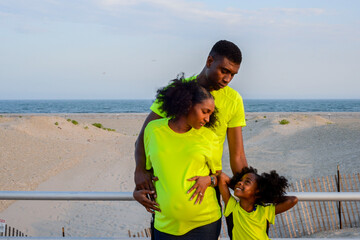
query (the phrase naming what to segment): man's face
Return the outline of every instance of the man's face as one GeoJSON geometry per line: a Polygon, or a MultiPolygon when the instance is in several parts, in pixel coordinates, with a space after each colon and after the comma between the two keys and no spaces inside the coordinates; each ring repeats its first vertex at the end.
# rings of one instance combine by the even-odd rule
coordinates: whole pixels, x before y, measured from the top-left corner
{"type": "Polygon", "coordinates": [[[214,56],[216,57],[209,56],[206,63],[207,68],[206,71],[207,83],[207,87],[209,91],[215,90],[215,91],[220,89],[223,88],[228,85],[234,76],[236,74],[237,74],[240,67],[240,64],[235,63],[229,60],[225,57],[219,56],[214,56]]]}

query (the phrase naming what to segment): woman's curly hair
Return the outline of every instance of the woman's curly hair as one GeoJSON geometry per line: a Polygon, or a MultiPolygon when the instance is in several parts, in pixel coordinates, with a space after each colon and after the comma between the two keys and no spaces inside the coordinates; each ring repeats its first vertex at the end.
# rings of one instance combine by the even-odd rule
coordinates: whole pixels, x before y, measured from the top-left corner
{"type": "MultiPolygon", "coordinates": [[[[182,116],[187,116],[192,106],[200,103],[205,100],[210,98],[214,99],[210,92],[198,84],[197,81],[188,81],[184,79],[184,75],[180,74],[176,79],[172,80],[168,86],[158,89],[156,97],[158,102],[160,106],[159,110],[163,113],[169,118],[174,119],[178,118],[182,116]]],[[[217,121],[216,114],[217,111],[215,107],[215,110],[210,116],[209,122],[205,124],[205,127],[209,127],[211,128],[215,126],[217,121]]]]}
{"type": "Polygon", "coordinates": [[[260,176],[257,172],[257,169],[250,167],[244,167],[241,172],[235,174],[231,179],[229,185],[232,188],[241,180],[244,175],[248,173],[252,173],[256,176],[256,180],[259,192],[257,193],[256,198],[255,204],[260,205],[271,203],[276,203],[281,200],[284,196],[286,192],[285,190],[288,186],[288,182],[286,178],[277,174],[275,170],[273,170],[269,173],[262,173],[260,176]]]}

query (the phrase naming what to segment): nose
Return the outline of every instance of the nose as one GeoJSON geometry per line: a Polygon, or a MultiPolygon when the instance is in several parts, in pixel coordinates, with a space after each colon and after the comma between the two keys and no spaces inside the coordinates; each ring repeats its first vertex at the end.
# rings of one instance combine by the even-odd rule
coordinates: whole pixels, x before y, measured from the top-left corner
{"type": "Polygon", "coordinates": [[[206,123],[208,123],[210,119],[210,115],[206,115],[205,119],[204,119],[206,123]]]}
{"type": "Polygon", "coordinates": [[[223,78],[223,82],[226,84],[229,84],[232,79],[232,76],[229,74],[228,74],[223,78]]]}

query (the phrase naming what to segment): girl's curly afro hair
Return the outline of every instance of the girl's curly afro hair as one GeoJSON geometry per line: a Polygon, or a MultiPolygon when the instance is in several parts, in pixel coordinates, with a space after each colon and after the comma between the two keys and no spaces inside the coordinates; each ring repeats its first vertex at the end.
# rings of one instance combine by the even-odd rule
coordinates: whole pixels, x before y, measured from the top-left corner
{"type": "Polygon", "coordinates": [[[262,173],[260,176],[257,172],[257,169],[250,167],[244,167],[241,172],[235,174],[231,179],[229,185],[232,188],[240,181],[245,174],[249,173],[253,173],[256,177],[257,184],[259,192],[257,193],[255,204],[262,205],[269,203],[276,203],[281,200],[284,196],[286,192],[285,190],[288,186],[288,182],[286,178],[277,174],[275,170],[273,170],[269,173],[262,173]]]}
{"type": "MultiPolygon", "coordinates": [[[[158,89],[156,97],[158,102],[160,105],[160,111],[166,115],[166,117],[174,119],[178,118],[182,116],[187,116],[191,107],[202,102],[207,99],[214,99],[212,95],[204,88],[197,83],[197,81],[188,81],[184,79],[183,74],[180,74],[176,79],[172,80],[168,86],[158,89]]],[[[214,127],[216,124],[216,109],[211,115],[209,121],[205,126],[208,127],[214,127]]]]}

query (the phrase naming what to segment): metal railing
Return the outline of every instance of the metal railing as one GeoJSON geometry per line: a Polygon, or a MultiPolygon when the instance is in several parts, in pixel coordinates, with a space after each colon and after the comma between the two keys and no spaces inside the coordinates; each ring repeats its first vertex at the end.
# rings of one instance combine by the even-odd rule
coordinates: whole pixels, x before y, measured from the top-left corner
{"type": "MultiPolygon", "coordinates": [[[[149,238],[144,237],[132,238],[127,237],[111,238],[103,238],[95,237],[97,238],[87,237],[0,237],[0,239],[5,240],[65,240],[63,239],[70,240],[125,240],[146,239],[151,239],[149,238]]],[[[301,240],[325,240],[323,239],[332,240],[350,240],[348,239],[355,240],[359,240],[360,238],[329,238],[325,237],[327,238],[301,238],[301,240]]],[[[294,238],[292,238],[272,238],[272,240],[290,240],[294,238]]],[[[220,240],[230,240],[230,238],[220,238],[220,240]]]]}
{"type": "MultiPolygon", "coordinates": [[[[52,200],[81,201],[134,201],[132,192],[73,192],[39,191],[0,191],[0,200],[52,200]]],[[[360,192],[288,192],[287,195],[290,196],[296,196],[299,201],[360,201],[360,192]]]]}
{"type": "MultiPolygon", "coordinates": [[[[63,201],[61,200],[68,201],[134,201],[132,192],[73,192],[39,191],[0,191],[0,200],[38,200],[63,201]]],[[[360,201],[360,192],[288,192],[287,196],[296,196],[299,201],[360,201]]],[[[71,237],[67,237],[67,239],[76,240],[87,240],[91,239],[108,240],[117,240],[134,239],[132,238],[105,238],[71,237]]],[[[27,240],[59,240],[65,238],[57,237],[26,237],[27,240]]],[[[0,237],[0,239],[17,240],[24,240],[24,237],[0,237]]],[[[286,240],[292,238],[271,238],[274,240],[286,240]]],[[[301,238],[305,240],[317,240],[317,238],[301,238]]],[[[344,238],[336,238],[336,240],[346,239],[344,238]]],[[[220,238],[223,240],[230,239],[228,238],[220,238]]],[[[360,238],[350,238],[359,240],[360,238]]],[[[150,238],[142,238],[146,240],[150,238]]],[[[326,239],[332,240],[332,238],[328,238],[326,239]]]]}

